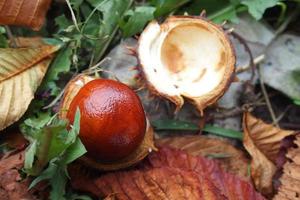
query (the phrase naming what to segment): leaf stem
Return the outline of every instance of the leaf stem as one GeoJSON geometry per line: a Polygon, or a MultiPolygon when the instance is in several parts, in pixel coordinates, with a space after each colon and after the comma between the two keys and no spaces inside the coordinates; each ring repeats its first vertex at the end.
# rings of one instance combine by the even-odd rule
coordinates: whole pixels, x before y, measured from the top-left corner
{"type": "Polygon", "coordinates": [[[10,28],[8,28],[10,27],[6,25],[4,26],[8,37],[12,44],[13,49],[14,48],[17,48],[19,46],[16,39],[15,38],[10,28]]]}

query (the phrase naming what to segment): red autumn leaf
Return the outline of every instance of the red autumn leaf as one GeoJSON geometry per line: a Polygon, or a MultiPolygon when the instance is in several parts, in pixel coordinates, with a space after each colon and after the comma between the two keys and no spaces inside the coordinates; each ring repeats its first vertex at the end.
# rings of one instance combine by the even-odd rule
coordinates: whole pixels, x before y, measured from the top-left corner
{"type": "Polygon", "coordinates": [[[252,200],[265,198],[258,194],[250,183],[242,180],[231,174],[224,172],[217,162],[198,156],[192,156],[182,151],[168,148],[162,148],[157,152],[152,153],[139,167],[128,171],[121,171],[109,173],[98,177],[94,174],[86,175],[83,170],[74,166],[70,168],[71,182],[73,188],[79,190],[91,193],[98,197],[107,197],[107,199],[147,199],[151,200],[162,199],[190,199],[188,200],[199,199],[215,200],[224,199],[247,199],[252,200]]]}
{"type": "Polygon", "coordinates": [[[17,25],[26,26],[31,28],[34,30],[39,30],[43,24],[44,23],[44,19],[51,2],[51,0],[0,0],[0,24],[3,25],[17,25]]]}
{"type": "Polygon", "coordinates": [[[231,144],[228,141],[199,135],[186,135],[183,137],[168,137],[156,140],[157,145],[169,146],[176,149],[180,149],[192,155],[197,156],[199,155],[205,157],[217,157],[214,159],[218,161],[222,169],[235,175],[246,180],[250,180],[248,169],[249,160],[244,152],[236,148],[231,144]],[[220,157],[219,159],[216,158],[220,157]]]}

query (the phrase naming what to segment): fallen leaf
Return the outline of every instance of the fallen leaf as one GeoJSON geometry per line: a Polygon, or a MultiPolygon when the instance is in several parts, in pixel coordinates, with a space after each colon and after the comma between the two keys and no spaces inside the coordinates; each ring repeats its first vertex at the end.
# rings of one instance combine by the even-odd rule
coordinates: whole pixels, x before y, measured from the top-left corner
{"type": "Polygon", "coordinates": [[[272,194],[273,190],[272,179],[277,169],[276,168],[275,164],[280,148],[280,143],[282,139],[290,135],[296,134],[292,131],[283,130],[274,126],[264,123],[263,121],[252,116],[250,113],[246,112],[244,115],[243,119],[244,137],[243,142],[244,146],[252,158],[251,165],[251,176],[257,189],[261,192],[266,195],[272,194]]]}
{"type": "Polygon", "coordinates": [[[281,185],[278,190],[278,192],[274,198],[272,199],[277,200],[295,200],[300,199],[300,136],[299,134],[296,138],[295,143],[298,146],[295,148],[291,148],[288,152],[286,156],[290,159],[288,162],[286,162],[283,168],[283,174],[281,178],[280,179],[281,185]]]}
{"type": "Polygon", "coordinates": [[[10,155],[3,156],[1,160],[0,161],[0,175],[1,175],[11,169],[15,168],[19,168],[23,166],[24,158],[24,152],[21,152],[17,153],[10,155]]]}
{"type": "Polygon", "coordinates": [[[17,43],[15,44],[19,47],[26,48],[36,48],[41,47],[45,45],[45,42],[42,37],[38,37],[38,36],[36,37],[17,37],[13,39],[15,40],[9,40],[9,46],[13,46],[14,44],[15,41],[17,43]]]}
{"type": "Polygon", "coordinates": [[[96,181],[97,187],[102,189],[104,195],[108,195],[112,199],[147,199],[151,200],[162,199],[170,199],[174,200],[181,199],[197,200],[201,199],[206,200],[221,199],[225,199],[214,186],[210,180],[210,182],[200,177],[194,171],[186,171],[179,169],[167,167],[160,168],[156,168],[148,170],[144,172],[140,171],[132,171],[128,173],[124,172],[118,172],[114,174],[106,175],[96,181]],[[135,189],[136,186],[139,189],[135,189]]]}
{"type": "Polygon", "coordinates": [[[21,48],[13,49],[9,48],[5,49],[0,49],[0,100],[1,98],[0,107],[0,131],[16,121],[24,114],[34,96],[34,93],[41,82],[43,78],[52,59],[52,54],[60,48],[56,46],[45,45],[38,48],[21,48]]]}
{"type": "Polygon", "coordinates": [[[0,161],[0,199],[33,199],[31,200],[38,199],[30,192],[28,192],[29,181],[28,179],[22,180],[18,171],[22,168],[24,160],[24,151],[22,151],[17,153],[3,157],[0,161]]]}
{"type": "Polygon", "coordinates": [[[135,169],[124,171],[119,171],[101,176],[93,174],[88,175],[79,167],[70,170],[71,182],[73,188],[86,192],[90,192],[96,196],[101,197],[107,197],[107,199],[147,199],[151,200],[164,199],[174,200],[181,199],[197,200],[202,199],[215,200],[224,199],[265,199],[260,194],[256,192],[251,183],[241,180],[235,176],[223,171],[221,167],[213,160],[206,159],[200,156],[193,156],[179,150],[162,147],[158,152],[154,152],[139,166],[135,169]]]}
{"type": "Polygon", "coordinates": [[[237,198],[244,199],[260,199],[261,197],[255,190],[249,182],[242,180],[235,176],[222,170],[222,169],[216,161],[207,159],[200,156],[193,156],[185,153],[179,150],[172,149],[166,148],[161,148],[159,152],[151,154],[148,159],[148,167],[146,163],[144,166],[146,168],[150,167],[154,168],[166,166],[197,172],[198,176],[204,177],[208,180],[212,180],[213,183],[222,195],[223,195],[229,199],[233,199],[237,198]]]}
{"type": "Polygon", "coordinates": [[[269,86],[279,91],[293,99],[298,100],[300,99],[300,86],[299,88],[300,80],[300,66],[299,68],[300,58],[299,56],[300,52],[300,36],[288,34],[284,34],[279,36],[270,44],[266,50],[266,57],[264,61],[259,68],[261,72],[264,82],[269,86]]]}
{"type": "Polygon", "coordinates": [[[270,124],[267,124],[261,120],[256,118],[249,113],[248,112],[244,114],[244,131],[247,131],[250,135],[251,138],[257,147],[268,159],[274,163],[275,163],[281,146],[281,142],[284,138],[288,136],[293,135],[297,132],[289,130],[284,130],[276,127],[270,124]]]}
{"type": "Polygon", "coordinates": [[[195,135],[191,135],[189,136],[187,135],[183,137],[169,137],[157,140],[156,142],[159,146],[163,145],[182,150],[194,156],[212,157],[216,157],[220,159],[214,159],[219,162],[221,167],[223,170],[236,175],[241,178],[246,179],[244,180],[249,180],[248,164],[251,163],[242,151],[235,148],[235,147],[225,140],[218,139],[214,138],[210,138],[205,136],[195,135]]]}
{"type": "Polygon", "coordinates": [[[1,139],[1,144],[6,146],[13,151],[17,149],[18,150],[20,150],[27,146],[28,142],[22,134],[18,128],[12,127],[14,128],[10,128],[3,130],[3,133],[1,139]]]}
{"type": "Polygon", "coordinates": [[[51,0],[29,0],[31,1],[25,0],[0,0],[0,24],[5,25],[17,25],[26,26],[31,28],[34,30],[39,30],[43,24],[44,23],[44,19],[51,2],[51,0]]]}

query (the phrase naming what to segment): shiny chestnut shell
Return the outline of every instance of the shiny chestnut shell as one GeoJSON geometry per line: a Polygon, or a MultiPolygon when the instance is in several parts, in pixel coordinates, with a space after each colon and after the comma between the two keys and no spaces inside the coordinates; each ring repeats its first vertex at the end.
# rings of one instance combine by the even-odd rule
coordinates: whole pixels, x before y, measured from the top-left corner
{"type": "Polygon", "coordinates": [[[141,143],[144,137],[146,126],[146,117],[140,100],[133,90],[121,83],[116,81],[104,79],[97,79],[89,82],[81,88],[72,101],[68,110],[67,117],[72,124],[73,122],[77,106],[80,110],[81,115],[80,126],[80,131],[79,135],[88,152],[88,154],[95,159],[102,161],[112,161],[124,158],[132,153],[141,143]]]}

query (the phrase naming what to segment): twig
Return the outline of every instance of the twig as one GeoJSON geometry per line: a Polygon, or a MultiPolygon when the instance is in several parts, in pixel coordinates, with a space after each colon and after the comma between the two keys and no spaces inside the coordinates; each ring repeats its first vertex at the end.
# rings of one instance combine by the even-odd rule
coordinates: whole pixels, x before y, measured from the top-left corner
{"type": "Polygon", "coordinates": [[[250,59],[249,65],[251,68],[251,72],[252,72],[251,74],[250,81],[252,84],[255,74],[256,66],[254,62],[253,56],[250,48],[247,43],[245,39],[237,33],[233,31],[232,33],[231,31],[231,35],[239,41],[244,47],[246,51],[249,55],[250,59]]]}
{"type": "Polygon", "coordinates": [[[100,66],[104,63],[104,62],[108,60],[108,61],[112,59],[110,57],[106,57],[104,58],[100,61],[94,65],[89,67],[89,68],[83,71],[83,73],[88,74],[90,74],[94,72],[92,71],[96,69],[100,66]]]}
{"type": "Polygon", "coordinates": [[[287,18],[279,27],[275,32],[275,37],[282,33],[293,19],[297,19],[297,17],[300,13],[300,4],[298,4],[296,8],[287,18]]]}
{"type": "MultiPolygon", "coordinates": [[[[260,55],[255,58],[254,59],[253,61],[255,65],[259,64],[260,63],[264,60],[265,56],[266,55],[262,54],[260,55]]],[[[248,64],[248,65],[240,67],[237,68],[236,73],[241,73],[248,70],[250,68],[250,64],[248,64]]]]}
{"type": "Polygon", "coordinates": [[[78,24],[75,14],[69,1],[70,0],[66,0],[66,2],[70,11],[72,20],[78,32],[81,32],[79,27],[78,24]]]}
{"type": "Polygon", "coordinates": [[[282,119],[292,106],[293,105],[288,105],[282,113],[276,118],[276,122],[279,123],[282,119]]]}
{"type": "Polygon", "coordinates": [[[48,105],[43,107],[43,109],[47,109],[53,107],[55,104],[56,106],[56,103],[60,100],[64,93],[65,89],[65,87],[55,98],[55,99],[51,101],[48,105]]]}
{"type": "Polygon", "coordinates": [[[15,38],[10,29],[9,26],[6,25],[4,26],[8,37],[12,44],[13,49],[14,48],[17,48],[19,46],[16,39],[15,38]]]}
{"type": "Polygon", "coordinates": [[[268,95],[265,87],[263,77],[261,75],[260,69],[258,70],[258,74],[260,81],[260,86],[264,97],[267,105],[267,107],[271,116],[273,123],[276,127],[279,127],[277,122],[276,120],[276,116],[273,109],[268,95]]]}

